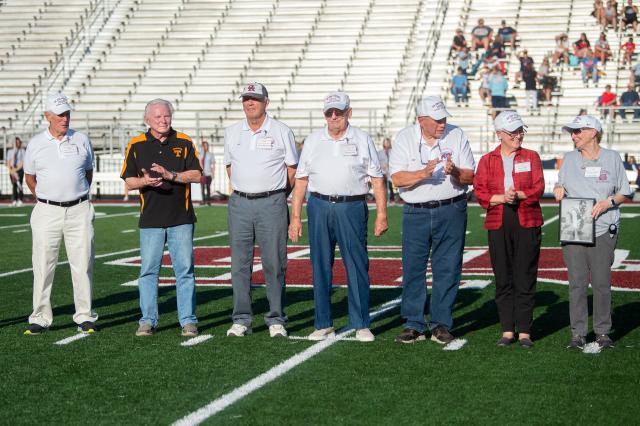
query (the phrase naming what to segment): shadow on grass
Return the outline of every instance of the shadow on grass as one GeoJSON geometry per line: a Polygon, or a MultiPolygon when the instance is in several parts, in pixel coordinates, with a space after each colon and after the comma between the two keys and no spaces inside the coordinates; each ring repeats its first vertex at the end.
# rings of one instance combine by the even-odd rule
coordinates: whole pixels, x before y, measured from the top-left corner
{"type": "Polygon", "coordinates": [[[612,314],[612,318],[614,331],[610,337],[615,341],[620,340],[625,336],[639,327],[640,327],[640,302],[632,302],[615,308],[612,314]]]}
{"type": "Polygon", "coordinates": [[[531,329],[531,333],[535,339],[540,340],[564,329],[569,326],[569,303],[565,300],[559,301],[559,297],[555,292],[549,291],[538,291],[535,296],[535,303],[537,307],[546,307],[543,313],[534,319],[531,329]]]}

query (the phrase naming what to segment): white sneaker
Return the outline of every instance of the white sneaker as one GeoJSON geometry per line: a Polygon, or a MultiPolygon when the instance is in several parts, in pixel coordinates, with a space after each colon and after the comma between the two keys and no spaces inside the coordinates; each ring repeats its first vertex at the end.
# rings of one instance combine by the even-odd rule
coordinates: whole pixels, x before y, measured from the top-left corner
{"type": "Polygon", "coordinates": [[[356,330],[356,339],[361,342],[372,342],[375,340],[375,336],[372,333],[368,328],[363,328],[365,329],[360,329],[356,330]]]}
{"type": "Polygon", "coordinates": [[[251,329],[241,324],[234,323],[229,329],[227,332],[227,336],[242,337],[251,334],[251,329]]]}
{"type": "Polygon", "coordinates": [[[284,326],[280,324],[274,324],[269,326],[269,329],[270,337],[274,338],[275,337],[285,337],[289,336],[284,326]]]}
{"type": "Polygon", "coordinates": [[[328,338],[334,338],[335,336],[335,330],[332,326],[327,328],[321,329],[317,329],[312,333],[308,336],[308,339],[314,341],[320,341],[324,340],[328,338]]]}
{"type": "Polygon", "coordinates": [[[23,205],[23,202],[20,200],[18,200],[16,204],[17,207],[19,207],[23,205]]]}
{"type": "Polygon", "coordinates": [[[15,201],[12,201],[11,206],[17,206],[17,201],[13,200],[15,201]]]}

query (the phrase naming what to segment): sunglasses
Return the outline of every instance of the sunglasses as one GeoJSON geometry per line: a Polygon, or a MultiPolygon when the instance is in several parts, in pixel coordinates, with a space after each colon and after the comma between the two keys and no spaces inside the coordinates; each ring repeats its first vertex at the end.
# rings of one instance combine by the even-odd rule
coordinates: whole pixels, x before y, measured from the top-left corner
{"type": "Polygon", "coordinates": [[[511,132],[504,130],[501,131],[508,135],[512,139],[519,135],[523,135],[526,134],[526,129],[522,128],[524,127],[520,127],[511,132]]]}
{"type": "Polygon", "coordinates": [[[342,117],[346,115],[347,109],[343,110],[340,110],[336,108],[332,108],[324,112],[324,116],[327,118],[330,118],[335,114],[336,117],[342,117]]]}
{"type": "Polygon", "coordinates": [[[570,133],[573,135],[575,134],[578,135],[582,133],[583,131],[590,130],[590,128],[580,128],[576,129],[571,129],[570,133]]]}

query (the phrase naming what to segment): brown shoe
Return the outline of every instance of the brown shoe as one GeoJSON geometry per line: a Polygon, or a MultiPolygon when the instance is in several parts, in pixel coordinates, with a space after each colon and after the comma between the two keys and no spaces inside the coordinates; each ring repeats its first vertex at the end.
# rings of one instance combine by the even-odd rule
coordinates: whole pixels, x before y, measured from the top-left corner
{"type": "Polygon", "coordinates": [[[437,343],[445,345],[449,343],[454,340],[454,337],[445,326],[438,326],[431,331],[432,335],[431,340],[437,343]]]}
{"type": "Polygon", "coordinates": [[[426,340],[424,333],[419,332],[415,329],[405,328],[402,333],[395,338],[395,342],[402,343],[413,343],[417,341],[422,341],[426,340]]]}

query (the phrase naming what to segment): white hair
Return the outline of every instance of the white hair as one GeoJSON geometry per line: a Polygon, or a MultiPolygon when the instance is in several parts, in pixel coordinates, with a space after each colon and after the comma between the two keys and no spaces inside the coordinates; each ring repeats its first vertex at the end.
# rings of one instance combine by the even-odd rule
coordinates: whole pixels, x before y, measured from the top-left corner
{"type": "Polygon", "coordinates": [[[157,98],[150,101],[146,104],[144,114],[144,118],[146,118],[148,113],[153,106],[158,105],[162,105],[166,106],[169,110],[172,116],[173,116],[174,112],[174,108],[171,102],[161,98],[157,98]]]}

